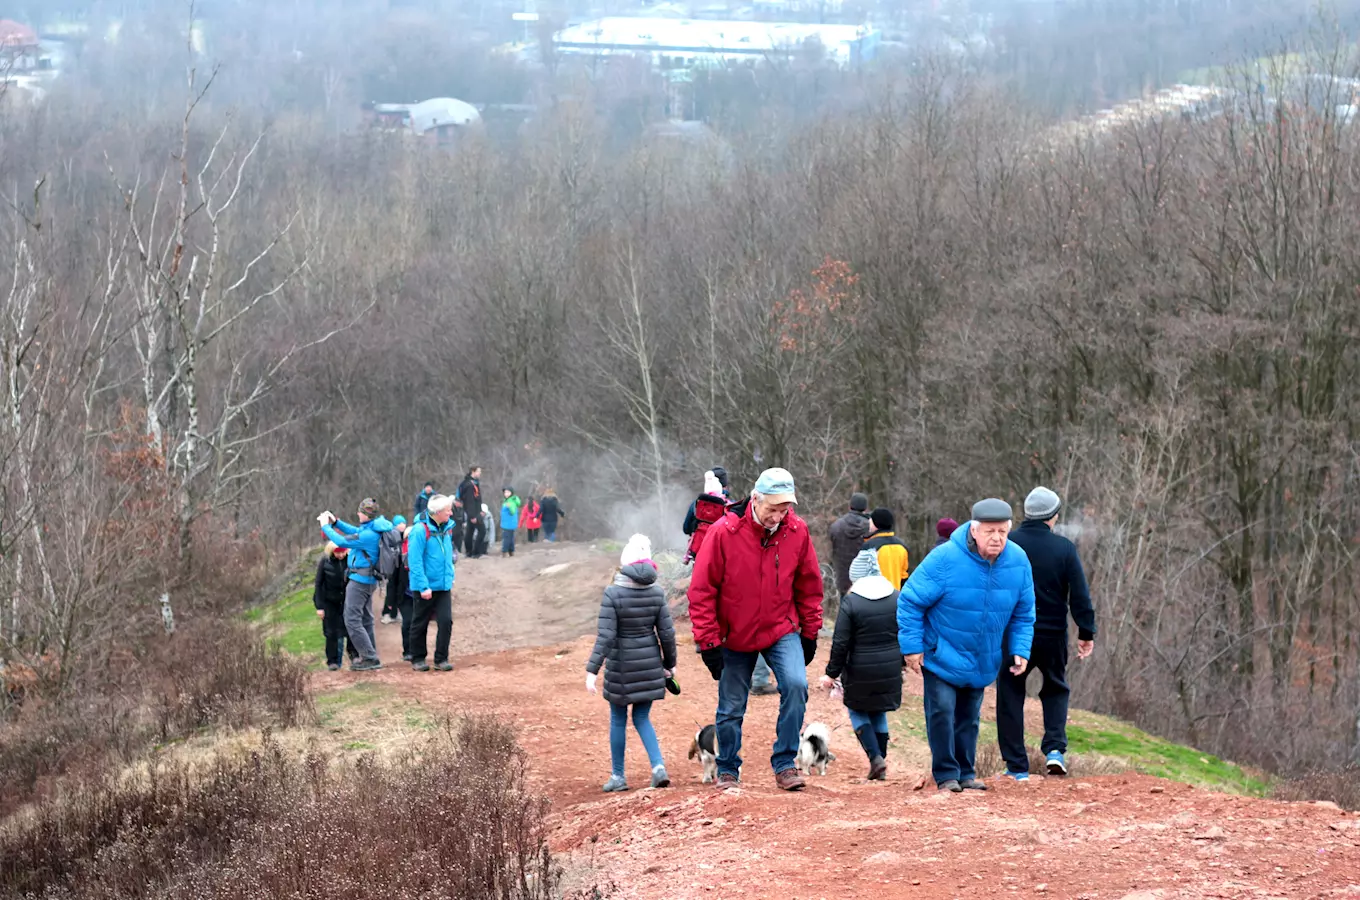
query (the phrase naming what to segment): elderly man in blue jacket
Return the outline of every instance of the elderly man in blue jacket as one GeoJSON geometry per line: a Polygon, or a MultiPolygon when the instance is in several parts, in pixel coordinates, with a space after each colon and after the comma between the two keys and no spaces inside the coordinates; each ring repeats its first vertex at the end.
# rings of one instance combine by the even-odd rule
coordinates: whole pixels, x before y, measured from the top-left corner
{"type": "Polygon", "coordinates": [[[976,747],[984,688],[995,680],[1002,664],[1003,645],[1012,653],[1010,671],[1018,675],[1025,670],[1031,647],[1035,621],[1035,595],[1030,561],[1024,551],[1007,541],[1013,512],[1003,499],[985,499],[973,505],[971,520],[955,530],[947,543],[933,550],[911,575],[899,596],[897,615],[900,649],[906,666],[923,677],[925,717],[935,782],[941,791],[986,790],[986,785],[975,777],[976,747]]]}
{"type": "Polygon", "coordinates": [[[452,621],[451,592],[455,579],[456,553],[453,546],[451,517],[453,497],[436,494],[428,502],[426,514],[408,530],[407,556],[410,570],[409,583],[413,599],[412,617],[408,643],[413,671],[428,672],[430,667],[426,660],[429,621],[433,618],[437,624],[434,654],[434,668],[439,671],[450,671],[453,667],[448,660],[452,621]]]}

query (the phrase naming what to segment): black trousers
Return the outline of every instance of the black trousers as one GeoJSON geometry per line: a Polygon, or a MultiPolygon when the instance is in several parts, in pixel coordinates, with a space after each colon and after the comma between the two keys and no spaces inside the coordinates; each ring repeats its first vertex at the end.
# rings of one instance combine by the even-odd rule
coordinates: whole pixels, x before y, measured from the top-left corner
{"type": "Polygon", "coordinates": [[[398,602],[398,611],[400,616],[403,658],[409,657],[409,642],[413,613],[414,602],[412,596],[404,590],[398,602]]]}
{"type": "Polygon", "coordinates": [[[526,529],[527,533],[527,541],[530,543],[535,543],[538,541],[540,529],[536,528],[526,529]]]}
{"type": "Polygon", "coordinates": [[[452,619],[451,590],[432,591],[431,598],[427,600],[416,594],[413,598],[412,616],[408,644],[413,663],[424,662],[427,656],[428,625],[433,617],[436,623],[436,639],[433,662],[437,664],[448,661],[452,619]]]}
{"type": "Polygon", "coordinates": [[[347,648],[351,659],[357,657],[357,653],[352,646],[347,644],[347,629],[344,620],[344,602],[336,604],[326,603],[324,609],[325,614],[322,621],[326,660],[328,665],[341,665],[347,648]]]}
{"type": "Polygon", "coordinates": [[[402,566],[398,564],[392,576],[387,582],[385,587],[384,604],[381,615],[391,617],[396,617],[398,613],[400,600],[405,595],[408,579],[408,571],[402,566]]]}
{"type": "Polygon", "coordinates": [[[483,520],[479,517],[475,519],[469,518],[465,531],[465,543],[466,555],[470,557],[478,555],[478,551],[481,544],[485,543],[486,531],[483,520]]]}
{"type": "Polygon", "coordinates": [[[1024,675],[1011,675],[1008,664],[1012,658],[1008,647],[1003,658],[1003,666],[996,685],[996,722],[1000,752],[1011,772],[1029,772],[1029,764],[1024,742],[1024,725],[1023,720],[1027,678],[1033,670],[1040,670],[1044,682],[1039,694],[1043,710],[1044,732],[1040,750],[1045,754],[1056,750],[1065,754],[1067,749],[1066,729],[1070,692],[1066,677],[1068,657],[1068,635],[1064,633],[1045,633],[1035,631],[1029,660],[1024,675]]]}

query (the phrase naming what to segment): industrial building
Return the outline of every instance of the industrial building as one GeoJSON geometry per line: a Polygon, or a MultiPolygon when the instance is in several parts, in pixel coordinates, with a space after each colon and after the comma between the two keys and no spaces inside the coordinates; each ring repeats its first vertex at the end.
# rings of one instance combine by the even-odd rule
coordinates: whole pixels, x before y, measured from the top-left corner
{"type": "Polygon", "coordinates": [[[821,46],[828,60],[843,68],[853,67],[873,58],[881,33],[869,26],[688,19],[608,17],[562,28],[554,37],[554,48],[559,54],[601,57],[620,55],[647,56],[657,68],[670,69],[787,59],[807,50],[809,44],[821,46]]]}

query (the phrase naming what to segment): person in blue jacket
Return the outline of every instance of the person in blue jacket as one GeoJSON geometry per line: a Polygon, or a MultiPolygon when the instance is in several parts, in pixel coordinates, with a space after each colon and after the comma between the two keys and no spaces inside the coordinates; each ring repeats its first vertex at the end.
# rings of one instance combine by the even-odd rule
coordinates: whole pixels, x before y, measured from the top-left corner
{"type": "Polygon", "coordinates": [[[972,507],[972,519],[954,531],[948,542],[934,549],[916,568],[899,594],[897,612],[899,648],[906,666],[923,677],[925,717],[935,782],[940,791],[987,790],[986,785],[976,778],[975,763],[980,711],[985,688],[995,680],[1002,665],[1003,645],[1012,654],[1010,672],[1017,675],[1025,670],[1031,649],[1035,620],[1035,594],[1030,561],[1023,550],[1007,541],[1013,513],[1007,502],[994,498],[980,501],[972,507]]]}
{"type": "Polygon", "coordinates": [[[426,662],[428,626],[432,616],[437,625],[433,667],[439,671],[449,671],[453,668],[448,659],[452,620],[451,593],[455,578],[455,553],[452,540],[453,525],[451,521],[453,497],[437,494],[429,499],[425,515],[407,531],[408,546],[409,584],[413,599],[412,614],[408,642],[412,667],[417,672],[428,672],[431,666],[426,662]]]}
{"type": "Polygon", "coordinates": [[[377,501],[366,497],[358,507],[359,524],[355,525],[339,520],[327,510],[316,517],[326,538],[337,546],[348,549],[348,580],[345,597],[344,620],[350,642],[361,658],[350,666],[352,671],[376,670],[382,667],[376,651],[372,597],[378,581],[378,569],[381,535],[394,529],[392,523],[382,516],[377,501]]]}

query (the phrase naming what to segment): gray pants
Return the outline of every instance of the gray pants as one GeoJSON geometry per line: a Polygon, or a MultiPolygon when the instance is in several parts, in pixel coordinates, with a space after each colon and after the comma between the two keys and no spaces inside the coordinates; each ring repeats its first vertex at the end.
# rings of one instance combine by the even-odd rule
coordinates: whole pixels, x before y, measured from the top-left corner
{"type": "Polygon", "coordinates": [[[363,661],[374,661],[378,659],[375,640],[374,620],[372,612],[372,596],[376,586],[351,580],[346,585],[344,613],[344,621],[350,642],[363,661]]]}
{"type": "Polygon", "coordinates": [[[751,684],[751,688],[764,687],[770,684],[771,670],[762,655],[758,655],[753,672],[751,684]]]}

